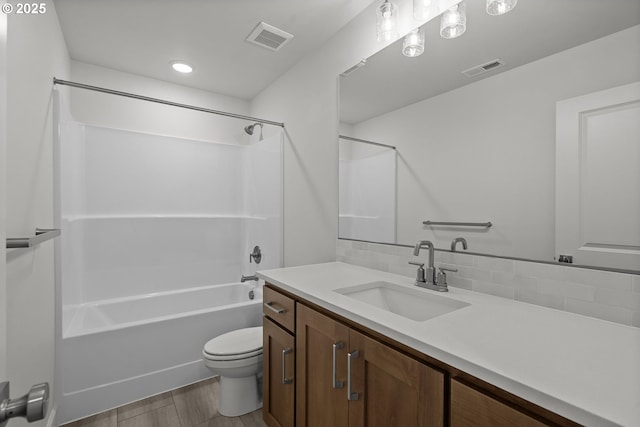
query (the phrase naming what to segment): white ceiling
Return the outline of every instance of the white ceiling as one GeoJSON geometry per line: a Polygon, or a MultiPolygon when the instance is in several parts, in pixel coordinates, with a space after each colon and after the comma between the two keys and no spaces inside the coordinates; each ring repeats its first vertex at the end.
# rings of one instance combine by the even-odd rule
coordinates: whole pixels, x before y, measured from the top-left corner
{"type": "MultiPolygon", "coordinates": [[[[489,16],[484,10],[485,0],[467,0],[467,32],[457,39],[445,40],[439,36],[440,19],[436,18],[423,26],[426,33],[425,53],[418,57],[409,59],[401,54],[402,39],[367,60],[367,64],[340,80],[340,114],[342,122],[354,124],[456,88],[607,35],[640,23],[640,0],[520,0],[514,10],[502,16],[489,16]],[[486,63],[498,58],[504,60],[507,66],[470,79],[460,73],[471,67],[486,63]]],[[[592,58],[595,64],[600,58],[592,58]]]]}
{"type": "Polygon", "coordinates": [[[72,59],[240,98],[251,99],[310,52],[321,45],[347,23],[371,4],[373,0],[54,0],[61,27],[72,59]],[[292,34],[294,38],[276,52],[250,43],[244,40],[261,20],[292,34]],[[179,75],[169,67],[171,60],[183,60],[195,66],[195,71],[188,75],[179,75]]]}

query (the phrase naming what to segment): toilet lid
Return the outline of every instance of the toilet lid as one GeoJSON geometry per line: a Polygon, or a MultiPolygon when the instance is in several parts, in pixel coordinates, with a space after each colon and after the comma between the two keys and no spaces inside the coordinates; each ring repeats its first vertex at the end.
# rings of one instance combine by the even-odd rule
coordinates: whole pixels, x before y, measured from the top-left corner
{"type": "Polygon", "coordinates": [[[263,344],[262,327],[252,327],[228,332],[210,340],[204,345],[204,353],[214,356],[239,356],[248,357],[248,356],[261,353],[263,344]]]}

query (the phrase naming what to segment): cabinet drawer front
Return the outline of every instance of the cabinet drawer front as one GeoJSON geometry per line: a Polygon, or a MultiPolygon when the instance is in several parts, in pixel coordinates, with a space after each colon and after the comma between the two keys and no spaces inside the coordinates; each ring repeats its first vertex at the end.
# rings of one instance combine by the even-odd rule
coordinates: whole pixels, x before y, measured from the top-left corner
{"type": "Polygon", "coordinates": [[[269,318],[291,332],[295,332],[295,304],[294,300],[267,286],[265,286],[263,296],[263,313],[269,318]]]}
{"type": "Polygon", "coordinates": [[[517,409],[499,401],[452,378],[451,383],[451,427],[480,426],[503,427],[542,427],[548,425],[533,418],[517,409]]]}

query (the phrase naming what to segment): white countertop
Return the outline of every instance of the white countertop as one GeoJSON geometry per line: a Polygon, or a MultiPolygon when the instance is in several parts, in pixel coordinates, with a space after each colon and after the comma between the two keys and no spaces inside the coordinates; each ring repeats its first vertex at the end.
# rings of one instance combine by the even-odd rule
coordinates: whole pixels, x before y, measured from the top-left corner
{"type": "Polygon", "coordinates": [[[298,296],[383,334],[397,341],[572,420],[588,426],[640,426],[640,329],[569,313],[451,287],[446,294],[415,287],[410,278],[343,263],[331,263],[259,271],[257,276],[298,296]],[[467,307],[422,322],[414,321],[335,292],[336,289],[376,281],[386,281],[440,296],[470,303],[467,307]]]}

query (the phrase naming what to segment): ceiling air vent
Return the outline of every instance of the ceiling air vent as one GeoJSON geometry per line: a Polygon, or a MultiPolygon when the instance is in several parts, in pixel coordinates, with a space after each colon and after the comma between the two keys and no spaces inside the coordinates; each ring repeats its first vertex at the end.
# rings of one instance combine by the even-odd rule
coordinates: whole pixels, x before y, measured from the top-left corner
{"type": "Polygon", "coordinates": [[[470,78],[483,74],[487,72],[504,66],[505,62],[501,59],[497,59],[465,70],[461,73],[470,78]]]}
{"type": "Polygon", "coordinates": [[[292,38],[294,37],[293,35],[261,21],[246,39],[248,41],[273,51],[277,51],[292,38]]]}

